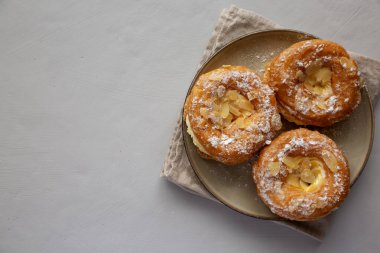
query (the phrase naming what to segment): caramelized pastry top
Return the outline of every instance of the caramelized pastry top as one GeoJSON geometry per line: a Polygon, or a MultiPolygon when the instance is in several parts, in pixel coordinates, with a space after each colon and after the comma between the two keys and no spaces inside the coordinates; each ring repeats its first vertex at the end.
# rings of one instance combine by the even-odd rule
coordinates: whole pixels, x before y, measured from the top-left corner
{"type": "Polygon", "coordinates": [[[281,123],[280,116],[277,110],[275,97],[271,88],[267,85],[261,82],[260,78],[253,72],[247,68],[239,66],[225,66],[201,75],[193,87],[185,103],[183,116],[189,132],[199,150],[209,158],[228,164],[237,164],[249,160],[255,152],[264,145],[265,141],[269,140],[273,137],[275,132],[281,128],[281,123]]]}
{"type": "Polygon", "coordinates": [[[347,117],[359,104],[361,98],[358,66],[342,46],[330,41],[316,39],[299,42],[286,49],[277,57],[272,62],[267,68],[264,77],[264,81],[273,87],[276,91],[276,96],[280,111],[288,120],[300,125],[328,126],[347,117]]]}
{"type": "Polygon", "coordinates": [[[318,132],[300,128],[295,130],[284,132],[272,141],[272,143],[261,151],[259,158],[253,166],[253,174],[257,187],[258,194],[264,202],[270,208],[272,212],[284,218],[301,221],[318,219],[326,215],[341,204],[349,192],[350,176],[347,161],[342,152],[336,144],[326,136],[318,132]]]}

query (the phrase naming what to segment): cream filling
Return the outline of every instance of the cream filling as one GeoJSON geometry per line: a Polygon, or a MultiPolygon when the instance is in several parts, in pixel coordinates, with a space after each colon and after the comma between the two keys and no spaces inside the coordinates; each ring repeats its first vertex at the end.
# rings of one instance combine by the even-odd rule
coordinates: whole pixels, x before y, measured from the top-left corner
{"type": "MultiPolygon", "coordinates": [[[[286,184],[293,187],[300,189],[306,192],[315,192],[319,190],[325,183],[326,174],[323,168],[323,164],[319,159],[312,157],[304,157],[300,156],[294,157],[285,156],[282,161],[286,166],[289,173],[286,179],[286,184]]],[[[281,165],[280,162],[269,162],[268,168],[272,176],[276,176],[279,174],[281,165]]]]}
{"type": "Polygon", "coordinates": [[[186,119],[187,131],[192,138],[194,145],[198,148],[199,148],[200,151],[208,155],[210,155],[202,145],[197,138],[194,133],[191,127],[188,115],[186,115],[186,119]]]}
{"type": "Polygon", "coordinates": [[[287,166],[290,173],[286,180],[287,184],[297,188],[303,189],[306,192],[315,192],[319,190],[325,183],[325,179],[326,175],[323,169],[323,165],[317,158],[309,157],[303,157],[300,156],[296,157],[284,157],[283,162],[287,166]]]}

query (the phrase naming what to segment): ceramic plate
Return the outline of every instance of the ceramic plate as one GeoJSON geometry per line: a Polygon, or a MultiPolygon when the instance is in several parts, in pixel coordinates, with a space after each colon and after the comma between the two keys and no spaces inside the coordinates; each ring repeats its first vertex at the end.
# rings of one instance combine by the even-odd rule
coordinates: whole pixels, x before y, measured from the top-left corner
{"type": "MultiPolygon", "coordinates": [[[[182,127],[185,147],[191,165],[199,179],[210,193],[217,199],[229,207],[241,213],[259,218],[277,220],[282,219],[270,211],[258,197],[251,174],[251,162],[236,166],[227,166],[217,162],[201,158],[197,152],[191,138],[187,133],[184,121],[182,127]]],[[[189,92],[200,75],[224,65],[240,65],[245,66],[262,76],[265,64],[269,62],[284,49],[297,42],[315,37],[311,35],[291,30],[270,30],[246,35],[228,44],[211,57],[202,67],[196,75],[190,87],[189,92]]],[[[349,118],[330,127],[326,128],[311,127],[310,129],[317,130],[332,138],[343,150],[348,160],[351,171],[351,186],[359,176],[367,161],[372,146],[373,134],[373,114],[367,90],[362,89],[362,100],[359,106],[349,118]]],[[[283,120],[283,131],[296,128],[297,126],[283,120]]]]}

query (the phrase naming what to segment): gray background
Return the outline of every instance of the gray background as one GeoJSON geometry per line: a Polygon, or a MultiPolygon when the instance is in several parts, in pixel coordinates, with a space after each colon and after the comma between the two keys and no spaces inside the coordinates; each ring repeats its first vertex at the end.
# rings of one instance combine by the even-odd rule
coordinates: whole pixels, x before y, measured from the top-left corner
{"type": "MultiPolygon", "coordinates": [[[[97,1],[59,0],[19,1],[1,0],[0,6],[0,252],[261,252],[376,252],[379,248],[380,212],[379,208],[380,178],[379,163],[380,139],[376,135],[371,157],[365,170],[341,209],[332,215],[333,221],[326,239],[320,244],[287,228],[268,222],[246,217],[216,203],[194,196],[159,178],[159,172],[166,154],[172,131],[186,92],[220,11],[232,3],[228,1],[97,1]]],[[[380,1],[282,1],[234,1],[236,5],[253,10],[287,27],[306,31],[341,43],[349,50],[380,59],[380,1]]],[[[380,114],[379,105],[375,115],[380,114]]]]}

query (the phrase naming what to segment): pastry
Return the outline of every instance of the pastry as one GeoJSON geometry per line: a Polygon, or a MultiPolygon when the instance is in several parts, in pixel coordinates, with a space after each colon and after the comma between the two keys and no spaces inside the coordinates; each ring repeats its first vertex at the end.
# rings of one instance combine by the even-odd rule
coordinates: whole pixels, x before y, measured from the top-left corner
{"type": "Polygon", "coordinates": [[[187,130],[202,157],[215,160],[230,165],[242,163],[248,160],[269,140],[274,136],[275,132],[281,128],[281,120],[276,105],[275,95],[272,89],[267,85],[261,82],[260,78],[248,68],[240,66],[227,66],[222,66],[222,67],[201,75],[192,88],[185,102],[183,116],[184,121],[187,126],[187,130]]]}
{"type": "Polygon", "coordinates": [[[311,125],[323,127],[328,126],[345,118],[358,106],[361,98],[358,66],[342,46],[330,41],[317,39],[313,39],[296,43],[286,49],[269,64],[265,71],[263,81],[275,89],[277,102],[280,112],[286,119],[299,125],[311,125]]]}
{"type": "Polygon", "coordinates": [[[253,166],[253,177],[256,184],[258,194],[262,200],[270,209],[274,213],[284,218],[293,220],[302,221],[316,220],[328,214],[332,211],[340,206],[348,194],[350,187],[350,175],[347,160],[335,142],[326,136],[318,132],[301,128],[282,133],[261,151],[258,159],[253,166]]]}

